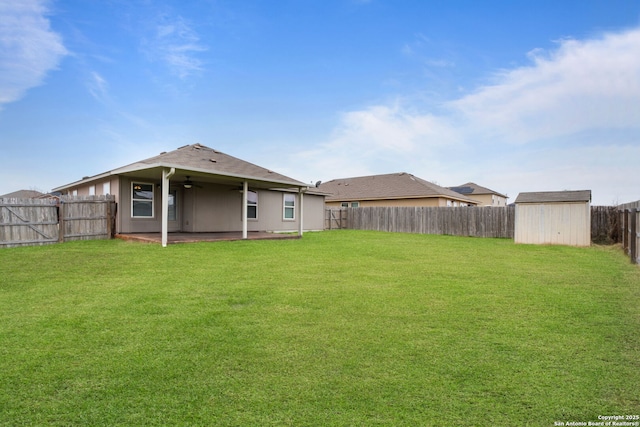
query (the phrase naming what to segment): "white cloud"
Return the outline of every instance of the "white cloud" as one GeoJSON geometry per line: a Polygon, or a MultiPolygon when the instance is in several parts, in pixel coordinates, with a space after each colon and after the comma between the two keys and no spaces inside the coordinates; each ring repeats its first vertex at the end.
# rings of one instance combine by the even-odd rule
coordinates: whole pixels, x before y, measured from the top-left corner
{"type": "Polygon", "coordinates": [[[494,76],[493,84],[480,87],[474,93],[446,103],[447,111],[435,113],[417,111],[405,103],[395,102],[390,105],[377,105],[344,114],[330,139],[317,147],[297,154],[292,161],[314,166],[303,171],[309,179],[329,179],[366,174],[406,171],[447,186],[473,181],[514,197],[521,191],[593,189],[595,203],[611,203],[614,198],[622,202],[640,199],[640,192],[631,177],[636,174],[640,149],[640,30],[636,28],[587,40],[562,40],[555,50],[547,52],[537,50],[530,53],[531,65],[502,71],[494,76]]]}
{"type": "Polygon", "coordinates": [[[51,30],[49,21],[46,17],[47,11],[46,2],[38,0],[22,0],[20,1],[6,1],[0,2],[0,106],[18,100],[23,97],[26,91],[43,83],[46,76],[49,71],[56,68],[63,57],[68,54],[62,42],[61,35],[51,30]]]}
{"type": "Polygon", "coordinates": [[[451,110],[467,119],[469,127],[513,143],[529,143],[535,140],[570,134],[592,128],[640,128],[640,54],[640,28],[622,33],[607,34],[597,39],[583,41],[573,40],[561,41],[557,50],[546,53],[540,50],[531,52],[532,65],[504,71],[496,76],[494,85],[479,88],[475,93],[450,103],[451,110]]]}
{"type": "Polygon", "coordinates": [[[94,98],[102,103],[108,102],[109,98],[108,90],[109,86],[108,82],[98,73],[93,71],[87,84],[89,92],[94,98]]]}
{"type": "Polygon", "coordinates": [[[143,48],[153,61],[163,61],[169,68],[172,73],[182,79],[194,74],[202,70],[202,62],[198,57],[198,53],[208,50],[205,46],[201,44],[198,35],[185,19],[180,16],[170,19],[165,16],[155,23],[152,37],[143,41],[143,48]]]}

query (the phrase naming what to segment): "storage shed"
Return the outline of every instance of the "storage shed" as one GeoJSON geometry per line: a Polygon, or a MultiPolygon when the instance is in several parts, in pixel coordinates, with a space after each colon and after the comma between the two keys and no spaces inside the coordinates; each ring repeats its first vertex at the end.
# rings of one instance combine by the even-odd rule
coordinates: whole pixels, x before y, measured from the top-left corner
{"type": "Polygon", "coordinates": [[[514,237],[515,243],[534,244],[552,244],[576,246],[589,246],[591,241],[591,207],[591,190],[583,190],[581,191],[529,192],[519,194],[515,201],[516,208],[515,213],[515,233],[514,237]]]}

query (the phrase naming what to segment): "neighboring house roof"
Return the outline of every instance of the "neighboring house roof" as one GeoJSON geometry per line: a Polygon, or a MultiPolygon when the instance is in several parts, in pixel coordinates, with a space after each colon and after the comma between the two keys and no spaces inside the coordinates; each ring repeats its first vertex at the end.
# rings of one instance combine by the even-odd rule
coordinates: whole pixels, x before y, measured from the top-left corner
{"type": "Polygon", "coordinates": [[[326,197],[326,201],[352,201],[411,198],[430,198],[443,197],[475,204],[478,202],[465,196],[405,172],[389,174],[337,179],[320,184],[318,189],[331,194],[326,197]]]}
{"type": "Polygon", "coordinates": [[[591,190],[581,190],[579,191],[564,191],[542,192],[524,192],[519,194],[514,203],[548,203],[571,202],[591,202],[591,190]]]}
{"type": "Polygon", "coordinates": [[[451,187],[447,187],[451,190],[459,193],[465,195],[495,195],[507,198],[509,197],[505,195],[472,182],[467,183],[459,186],[451,187]]]}
{"type": "Polygon", "coordinates": [[[39,191],[33,190],[19,190],[14,192],[5,194],[4,195],[0,195],[0,198],[40,198],[45,195],[45,194],[39,191]]]}
{"type": "Polygon", "coordinates": [[[114,175],[133,175],[143,177],[157,178],[159,170],[172,167],[176,169],[176,173],[172,179],[176,181],[184,179],[188,176],[194,181],[212,179],[219,181],[227,179],[231,181],[246,180],[254,185],[259,184],[267,186],[276,186],[307,187],[307,184],[301,182],[283,175],[200,144],[194,144],[181,147],[171,152],[164,152],[159,155],[101,174],[90,177],[86,177],[79,181],[56,188],[53,191],[58,191],[114,175]]]}

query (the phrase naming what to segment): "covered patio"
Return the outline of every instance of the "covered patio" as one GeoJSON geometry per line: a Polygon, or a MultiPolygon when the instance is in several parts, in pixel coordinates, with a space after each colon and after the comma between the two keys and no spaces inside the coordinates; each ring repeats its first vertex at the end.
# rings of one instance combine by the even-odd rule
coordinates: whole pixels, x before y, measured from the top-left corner
{"type": "MultiPolygon", "coordinates": [[[[199,232],[189,233],[179,232],[167,234],[167,244],[206,242],[245,240],[266,240],[289,239],[299,239],[300,235],[292,233],[284,233],[262,232],[255,231],[247,232],[247,237],[243,239],[243,231],[236,232],[207,232],[197,233],[199,232]]],[[[123,240],[162,244],[162,233],[138,233],[116,234],[115,237],[123,240]]]]}

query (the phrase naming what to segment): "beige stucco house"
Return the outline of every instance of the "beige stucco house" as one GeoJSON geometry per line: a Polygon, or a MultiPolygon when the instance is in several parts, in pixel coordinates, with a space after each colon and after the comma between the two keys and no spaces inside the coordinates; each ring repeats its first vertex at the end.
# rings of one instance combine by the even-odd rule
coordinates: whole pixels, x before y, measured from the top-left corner
{"type": "Polygon", "coordinates": [[[57,187],[53,191],[80,196],[110,194],[115,196],[117,205],[116,230],[118,234],[161,232],[163,246],[168,232],[211,232],[240,231],[245,239],[248,231],[296,232],[300,235],[306,230],[323,230],[324,195],[304,183],[200,144],[193,144],[97,175],[57,187]]]}
{"type": "Polygon", "coordinates": [[[429,206],[434,207],[475,206],[478,202],[470,198],[407,173],[406,172],[337,179],[322,183],[318,186],[318,190],[327,193],[325,203],[328,208],[353,207],[370,207],[391,206],[404,207],[429,206]]]}
{"type": "Polygon", "coordinates": [[[477,201],[479,206],[487,206],[502,207],[507,206],[507,202],[508,196],[505,195],[472,182],[468,182],[468,183],[453,187],[447,187],[451,190],[477,201]]]}

